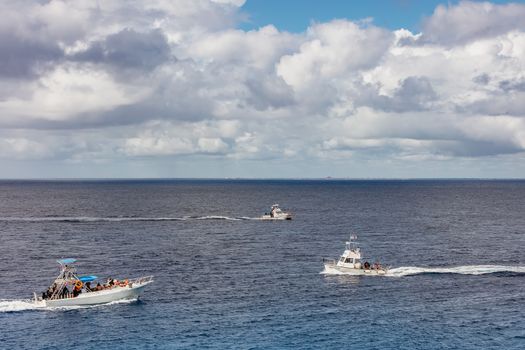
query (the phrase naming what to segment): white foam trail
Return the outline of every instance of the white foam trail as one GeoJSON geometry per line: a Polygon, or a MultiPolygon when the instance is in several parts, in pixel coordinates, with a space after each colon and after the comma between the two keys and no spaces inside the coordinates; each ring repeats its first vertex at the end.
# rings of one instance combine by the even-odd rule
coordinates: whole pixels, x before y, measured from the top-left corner
{"type": "Polygon", "coordinates": [[[261,218],[259,217],[248,217],[242,216],[244,217],[240,217],[237,219],[244,220],[261,220],[261,218]]]}
{"type": "Polygon", "coordinates": [[[512,266],[490,265],[466,265],[468,266],[446,267],[411,267],[413,266],[393,268],[387,271],[387,276],[398,277],[422,274],[434,274],[438,273],[445,274],[479,275],[503,272],[525,273],[525,266],[512,266]]]}
{"type": "Polygon", "coordinates": [[[192,216],[176,217],[61,217],[57,216],[49,217],[0,217],[0,222],[68,222],[72,223],[95,222],[118,222],[141,221],[176,221],[199,220],[227,220],[236,221],[252,219],[245,217],[238,218],[226,216],[212,215],[207,216],[193,217],[192,216]]]}
{"type": "Polygon", "coordinates": [[[99,307],[115,305],[120,304],[125,304],[132,303],[137,301],[137,298],[133,299],[125,299],[113,301],[107,303],[92,305],[85,305],[71,306],[49,307],[41,307],[40,309],[44,310],[55,311],[64,311],[80,309],[86,309],[99,307]]]}
{"type": "Polygon", "coordinates": [[[61,311],[90,308],[113,305],[118,304],[123,304],[132,303],[137,301],[136,297],[135,299],[126,299],[109,302],[109,303],[93,305],[75,306],[50,307],[46,307],[41,305],[35,304],[32,300],[28,299],[10,300],[0,300],[0,313],[13,312],[17,312],[33,310],[61,311]]]}
{"type": "Polygon", "coordinates": [[[0,313],[11,312],[17,312],[21,311],[41,309],[41,307],[40,307],[34,303],[29,299],[13,300],[7,300],[3,299],[1,300],[0,301],[0,313]]]}
{"type": "MultiPolygon", "coordinates": [[[[384,276],[399,277],[421,274],[453,274],[478,275],[504,272],[519,273],[525,274],[525,266],[511,266],[489,265],[466,265],[468,266],[446,267],[416,267],[412,266],[389,269],[384,276]]],[[[319,274],[330,275],[353,275],[334,268],[327,267],[319,274]]]]}
{"type": "Polygon", "coordinates": [[[24,217],[1,217],[0,221],[9,222],[112,222],[135,221],[178,221],[185,220],[184,218],[172,217],[24,217]]]}
{"type": "Polygon", "coordinates": [[[208,216],[204,216],[195,218],[198,220],[228,220],[235,221],[239,221],[242,219],[225,216],[212,215],[208,216]]]}

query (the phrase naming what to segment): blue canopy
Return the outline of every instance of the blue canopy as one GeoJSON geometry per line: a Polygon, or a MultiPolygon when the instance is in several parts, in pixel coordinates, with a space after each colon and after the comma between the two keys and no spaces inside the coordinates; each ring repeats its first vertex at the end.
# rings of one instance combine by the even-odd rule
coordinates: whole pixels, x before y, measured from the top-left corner
{"type": "Polygon", "coordinates": [[[76,259],[72,258],[67,258],[63,259],[57,260],[58,263],[64,265],[68,264],[72,264],[76,262],[76,259]]]}
{"type": "Polygon", "coordinates": [[[90,276],[83,276],[79,277],[79,280],[85,283],[86,282],[90,282],[95,280],[99,277],[92,275],[88,275],[90,276]]]}

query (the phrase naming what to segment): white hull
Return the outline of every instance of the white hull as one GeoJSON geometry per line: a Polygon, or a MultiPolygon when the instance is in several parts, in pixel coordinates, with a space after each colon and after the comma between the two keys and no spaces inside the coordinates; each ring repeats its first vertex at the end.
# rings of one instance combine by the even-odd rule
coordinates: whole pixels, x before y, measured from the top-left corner
{"type": "Polygon", "coordinates": [[[143,283],[134,283],[132,287],[128,286],[123,287],[119,286],[100,291],[88,292],[82,292],[79,296],[70,298],[51,300],[44,300],[35,302],[40,306],[49,307],[80,306],[103,304],[120,300],[130,300],[137,299],[145,286],[153,281],[148,281],[143,283]]]}
{"type": "Polygon", "coordinates": [[[278,204],[274,204],[271,208],[270,212],[260,217],[261,220],[269,220],[273,221],[278,220],[291,220],[292,218],[292,214],[287,212],[285,212],[280,209],[278,204]]]}
{"type": "Polygon", "coordinates": [[[261,220],[278,220],[276,221],[283,220],[292,220],[292,217],[290,216],[271,217],[270,215],[263,215],[262,217],[261,215],[261,220]]]}
{"type": "Polygon", "coordinates": [[[276,221],[283,220],[290,220],[292,219],[291,215],[287,214],[285,215],[275,216],[273,217],[269,215],[264,215],[259,219],[264,220],[278,220],[276,221]]]}
{"type": "Polygon", "coordinates": [[[331,273],[340,274],[340,273],[348,275],[369,276],[378,276],[385,275],[388,271],[384,269],[368,269],[358,268],[339,266],[333,264],[325,263],[325,272],[329,274],[331,273]]]}

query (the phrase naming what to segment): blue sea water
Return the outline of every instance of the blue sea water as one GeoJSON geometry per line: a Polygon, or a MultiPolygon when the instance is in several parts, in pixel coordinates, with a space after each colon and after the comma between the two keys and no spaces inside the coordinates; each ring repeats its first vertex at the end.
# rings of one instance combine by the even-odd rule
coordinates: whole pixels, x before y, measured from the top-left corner
{"type": "Polygon", "coordinates": [[[0,347],[8,349],[176,349],[183,348],[230,349],[525,349],[525,181],[424,180],[398,181],[336,181],[147,180],[141,181],[0,181],[0,347]],[[36,309],[29,302],[33,291],[42,292],[58,273],[57,258],[76,257],[80,273],[121,278],[155,274],[155,284],[149,285],[139,301],[81,308],[46,310],[36,309]],[[358,235],[364,255],[393,266],[389,277],[358,277],[322,274],[322,257],[338,257],[350,232],[358,235]],[[257,220],[275,201],[292,210],[296,218],[289,222],[265,222],[257,220]]]}

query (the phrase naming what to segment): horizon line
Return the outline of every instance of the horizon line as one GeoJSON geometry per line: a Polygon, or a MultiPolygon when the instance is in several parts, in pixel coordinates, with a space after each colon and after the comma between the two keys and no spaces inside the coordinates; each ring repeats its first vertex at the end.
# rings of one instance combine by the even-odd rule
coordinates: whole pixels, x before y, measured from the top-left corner
{"type": "Polygon", "coordinates": [[[104,181],[110,180],[119,181],[126,180],[130,181],[139,180],[234,180],[272,180],[276,181],[283,180],[293,181],[310,180],[324,180],[328,181],[332,180],[363,181],[399,181],[422,180],[497,180],[525,180],[525,177],[439,177],[415,177],[411,178],[403,177],[334,177],[329,176],[325,177],[269,177],[183,177],[88,177],[84,178],[78,177],[66,177],[62,178],[46,177],[39,178],[35,177],[19,178],[0,178],[0,181],[104,181]]]}

